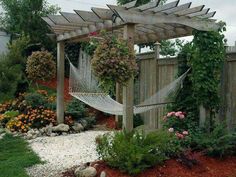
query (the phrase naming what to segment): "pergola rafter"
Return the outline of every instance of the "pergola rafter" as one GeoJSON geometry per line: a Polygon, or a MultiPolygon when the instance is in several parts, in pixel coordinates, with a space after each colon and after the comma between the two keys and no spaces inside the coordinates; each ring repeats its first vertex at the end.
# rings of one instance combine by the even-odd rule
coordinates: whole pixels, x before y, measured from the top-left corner
{"type": "Polygon", "coordinates": [[[82,38],[87,38],[91,32],[98,32],[103,29],[107,31],[116,30],[123,27],[126,24],[131,23],[135,24],[135,43],[144,43],[152,36],[152,41],[191,35],[193,29],[206,31],[211,30],[215,30],[220,26],[211,19],[215,14],[215,12],[209,12],[211,8],[204,8],[204,5],[195,7],[191,7],[191,2],[179,5],[180,0],[171,2],[164,5],[160,5],[160,0],[155,0],[147,4],[136,7],[136,0],[122,6],[107,5],[109,9],[92,7],[90,11],[74,10],[75,13],[60,12],[61,15],[50,15],[42,19],[49,25],[53,32],[57,34],[57,41],[73,41],[86,40],[82,38]],[[140,36],[145,36],[141,38],[140,36]]]}
{"type": "MultiPolygon", "coordinates": [[[[191,3],[180,4],[180,0],[178,0],[162,5],[160,4],[160,0],[154,0],[149,3],[136,7],[137,1],[136,0],[121,6],[107,5],[108,8],[98,8],[92,7],[91,11],[75,10],[75,13],[61,12],[60,15],[50,15],[43,18],[50,28],[57,36],[58,49],[57,60],[57,76],[58,80],[57,91],[57,117],[58,123],[62,123],[64,119],[64,58],[65,42],[76,42],[89,40],[92,34],[99,35],[100,30],[106,30],[109,34],[113,34],[117,36],[122,37],[127,40],[130,46],[137,44],[155,42],[165,39],[168,39],[192,35],[192,31],[195,29],[205,31],[216,30],[220,28],[220,24],[216,23],[214,19],[210,19],[215,15],[215,12],[210,12],[210,9],[203,6],[191,7],[191,3]]],[[[133,90],[134,84],[131,78],[127,85],[123,87],[123,123],[124,127],[127,131],[131,131],[133,126],[133,90]]],[[[150,112],[150,128],[156,128],[157,123],[155,109],[154,112],[150,112]]],[[[151,73],[156,73],[156,60],[154,58],[150,67],[151,73]]],[[[150,94],[154,94],[156,90],[156,86],[155,84],[156,78],[151,75],[153,84],[150,94]]],[[[158,47],[160,45],[156,42],[155,58],[158,58],[159,51],[158,47]]],[[[120,90],[117,90],[118,102],[120,101],[120,90]]]]}

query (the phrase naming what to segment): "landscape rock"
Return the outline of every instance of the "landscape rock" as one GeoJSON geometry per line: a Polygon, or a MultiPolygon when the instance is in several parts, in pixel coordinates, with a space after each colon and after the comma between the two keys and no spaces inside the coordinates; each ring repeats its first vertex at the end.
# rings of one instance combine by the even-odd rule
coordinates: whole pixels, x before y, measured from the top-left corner
{"type": "Polygon", "coordinates": [[[0,134],[4,133],[6,131],[2,128],[0,128],[0,134]]]}
{"type": "Polygon", "coordinates": [[[102,171],[100,175],[100,177],[106,177],[106,172],[104,171],[102,171]]]}
{"type": "Polygon", "coordinates": [[[80,123],[75,123],[72,127],[75,132],[80,132],[84,130],[84,128],[82,124],[80,123]]]}
{"type": "Polygon", "coordinates": [[[80,121],[81,125],[85,128],[83,129],[87,129],[88,125],[88,124],[87,120],[83,119],[81,119],[80,121]]]}
{"type": "Polygon", "coordinates": [[[55,132],[68,132],[70,128],[69,129],[69,125],[64,124],[60,124],[54,127],[52,127],[52,131],[55,132]]]}
{"type": "Polygon", "coordinates": [[[5,133],[1,133],[3,134],[0,134],[0,140],[4,138],[3,137],[5,136],[5,133]]]}
{"type": "Polygon", "coordinates": [[[51,124],[45,127],[45,131],[46,135],[50,136],[52,132],[53,125],[51,124]]]}
{"type": "Polygon", "coordinates": [[[58,135],[57,133],[52,133],[51,132],[50,137],[54,137],[58,135]]]}
{"type": "Polygon", "coordinates": [[[84,169],[80,169],[80,166],[79,168],[75,170],[75,176],[78,177],[95,177],[97,174],[97,172],[95,168],[93,167],[88,167],[84,169]]]}
{"type": "Polygon", "coordinates": [[[33,139],[33,135],[31,134],[27,134],[25,138],[28,140],[29,140],[33,139]]]}

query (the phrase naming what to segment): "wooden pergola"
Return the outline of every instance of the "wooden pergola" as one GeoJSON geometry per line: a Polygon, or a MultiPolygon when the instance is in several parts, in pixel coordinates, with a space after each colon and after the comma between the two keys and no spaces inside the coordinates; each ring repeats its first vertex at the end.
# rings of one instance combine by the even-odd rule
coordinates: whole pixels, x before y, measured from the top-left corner
{"type": "MultiPolygon", "coordinates": [[[[160,41],[161,40],[187,36],[193,35],[192,34],[193,29],[205,31],[217,30],[220,26],[215,20],[211,18],[215,15],[215,11],[210,12],[210,10],[203,5],[195,7],[191,7],[191,2],[189,3],[179,5],[180,0],[171,2],[164,5],[160,5],[160,0],[154,0],[147,4],[136,7],[136,0],[121,6],[107,5],[107,9],[91,7],[91,11],[73,10],[76,12],[74,13],[61,12],[60,15],[49,15],[43,18],[44,20],[56,35],[57,43],[57,77],[58,81],[57,88],[57,115],[58,123],[62,123],[64,120],[64,53],[64,46],[65,42],[78,42],[88,40],[91,34],[103,30],[114,34],[127,40],[130,45],[160,41]]],[[[133,129],[133,100],[134,96],[133,92],[134,82],[131,78],[127,86],[123,87],[123,127],[129,131],[133,129]]],[[[154,117],[150,124],[150,127],[156,128],[154,117]]],[[[118,95],[120,95],[121,90],[117,90],[117,97],[118,101],[122,101],[118,95]]],[[[156,90],[153,86],[153,94],[156,90]]],[[[154,66],[153,68],[153,72],[155,72],[154,66]]]]}

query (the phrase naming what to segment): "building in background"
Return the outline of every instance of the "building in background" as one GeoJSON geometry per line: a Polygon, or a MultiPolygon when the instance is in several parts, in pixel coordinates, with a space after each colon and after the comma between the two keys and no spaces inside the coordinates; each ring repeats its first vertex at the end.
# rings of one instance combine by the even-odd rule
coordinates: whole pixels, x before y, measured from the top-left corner
{"type": "Polygon", "coordinates": [[[4,30],[0,28],[0,54],[6,53],[8,50],[8,45],[7,47],[9,40],[10,42],[10,34],[8,33],[4,30]]]}

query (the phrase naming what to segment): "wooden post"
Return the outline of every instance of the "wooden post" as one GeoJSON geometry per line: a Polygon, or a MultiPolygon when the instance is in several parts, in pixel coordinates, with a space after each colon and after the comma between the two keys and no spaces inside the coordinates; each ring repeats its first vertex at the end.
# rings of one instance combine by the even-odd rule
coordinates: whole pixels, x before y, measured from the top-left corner
{"type": "MultiPolygon", "coordinates": [[[[134,88],[134,78],[130,78],[126,86],[123,86],[123,130],[127,130],[125,131],[130,132],[133,130],[133,114],[134,88]]],[[[126,24],[124,27],[124,32],[123,36],[125,40],[128,40],[128,42],[132,50],[134,50],[134,40],[135,28],[135,24],[126,24]]]]}
{"type": "MultiPolygon", "coordinates": [[[[122,103],[122,88],[120,84],[116,83],[116,101],[120,103],[122,103]]],[[[115,117],[116,124],[118,125],[119,119],[122,117],[117,115],[115,117]]]]}
{"type": "MultiPolygon", "coordinates": [[[[157,92],[157,78],[156,80],[157,72],[157,60],[159,57],[159,53],[160,43],[156,42],[155,45],[155,50],[154,48],[155,55],[154,59],[150,61],[150,84],[151,82],[149,89],[149,96],[151,96],[157,92]]],[[[148,127],[151,129],[157,129],[158,127],[158,115],[157,108],[152,110],[149,113],[149,122],[148,127]]]]}
{"type": "Polygon", "coordinates": [[[57,45],[57,120],[58,124],[63,123],[64,121],[64,70],[65,64],[64,55],[65,45],[64,47],[64,42],[58,42],[57,45]]]}
{"type": "Polygon", "coordinates": [[[199,117],[200,117],[199,121],[199,125],[200,127],[204,127],[207,121],[208,124],[209,123],[211,122],[209,122],[210,118],[210,111],[207,109],[202,105],[200,105],[199,108],[199,117]]]}

